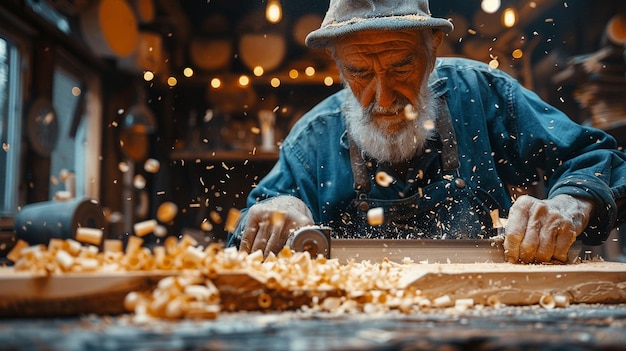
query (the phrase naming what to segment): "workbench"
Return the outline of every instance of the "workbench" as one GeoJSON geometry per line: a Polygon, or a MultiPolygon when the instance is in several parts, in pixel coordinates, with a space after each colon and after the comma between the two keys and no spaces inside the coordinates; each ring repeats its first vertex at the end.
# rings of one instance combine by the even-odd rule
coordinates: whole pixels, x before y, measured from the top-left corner
{"type": "Polygon", "coordinates": [[[96,350],[466,350],[624,350],[626,346],[626,305],[582,305],[548,310],[536,306],[471,309],[463,312],[449,310],[433,310],[423,313],[406,315],[399,312],[369,315],[361,314],[310,313],[305,311],[221,313],[216,320],[155,321],[144,325],[133,324],[129,315],[113,316],[87,316],[57,319],[0,319],[0,350],[62,350],[67,351],[96,350]]]}
{"type": "MultiPolygon", "coordinates": [[[[508,263],[399,263],[386,260],[376,263],[366,261],[343,264],[323,257],[312,258],[306,253],[285,249],[271,259],[258,254],[247,255],[236,250],[199,249],[186,245],[186,258],[177,269],[162,270],[122,265],[128,257],[118,257],[112,264],[71,266],[81,268],[91,267],[92,271],[63,271],[58,268],[31,270],[42,258],[25,265],[0,268],[0,350],[421,350],[498,350],[505,349],[536,350],[626,350],[626,263],[582,260],[579,264],[516,265],[508,263]],[[208,314],[185,314],[176,302],[183,300],[207,308],[208,314]],[[144,291],[144,302],[128,307],[129,296],[138,296],[144,291]],[[186,287],[204,287],[208,295],[194,294],[186,287]]],[[[46,258],[46,251],[36,251],[46,258]]]]}

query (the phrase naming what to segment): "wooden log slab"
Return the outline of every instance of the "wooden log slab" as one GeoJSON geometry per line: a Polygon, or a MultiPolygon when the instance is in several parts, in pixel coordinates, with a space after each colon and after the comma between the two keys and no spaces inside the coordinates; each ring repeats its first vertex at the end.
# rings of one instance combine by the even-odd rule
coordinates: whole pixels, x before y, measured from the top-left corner
{"type": "Polygon", "coordinates": [[[34,274],[30,272],[17,272],[11,268],[4,267],[0,269],[0,317],[42,317],[73,316],[90,313],[101,314],[118,314],[127,312],[123,305],[124,298],[130,291],[142,291],[152,289],[156,286],[157,282],[164,277],[173,274],[169,272],[126,272],[104,273],[78,273],[55,275],[34,274]]]}
{"type": "Polygon", "coordinates": [[[276,311],[293,310],[306,305],[310,306],[314,298],[318,300],[331,296],[339,296],[343,292],[336,290],[326,290],[306,291],[300,290],[296,291],[277,288],[269,286],[260,280],[244,272],[237,273],[221,274],[214,278],[213,281],[220,291],[222,309],[229,311],[276,311]]]}
{"type": "MultiPolygon", "coordinates": [[[[453,301],[460,299],[473,299],[476,304],[490,305],[494,300],[507,305],[536,305],[543,296],[566,296],[568,303],[626,303],[626,264],[613,262],[587,262],[573,265],[516,265],[505,263],[447,264],[407,264],[396,289],[417,289],[426,298],[433,300],[446,295],[453,301]]],[[[66,316],[88,314],[116,314],[125,313],[123,304],[125,295],[132,291],[144,291],[153,289],[161,278],[179,273],[173,271],[73,273],[51,275],[17,272],[10,268],[0,268],[0,317],[37,317],[66,316]]],[[[220,272],[211,278],[220,291],[221,308],[225,311],[278,310],[296,309],[329,296],[342,296],[347,292],[329,289],[289,290],[270,286],[253,274],[234,272],[220,272]]]]}
{"type": "Polygon", "coordinates": [[[497,301],[503,304],[520,306],[538,304],[543,296],[565,296],[570,303],[626,303],[626,264],[613,262],[589,262],[570,265],[523,265],[483,263],[469,264],[451,264],[429,265],[431,272],[425,272],[423,267],[416,267],[407,272],[403,279],[407,285],[418,288],[426,298],[434,299],[447,294],[453,300],[464,298],[472,298],[477,304],[490,305],[489,301],[497,301]]]}

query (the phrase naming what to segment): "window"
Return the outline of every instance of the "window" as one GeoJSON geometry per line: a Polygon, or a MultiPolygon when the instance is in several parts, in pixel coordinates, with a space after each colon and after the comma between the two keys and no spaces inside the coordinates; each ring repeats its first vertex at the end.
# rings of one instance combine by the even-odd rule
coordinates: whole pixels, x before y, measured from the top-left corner
{"type": "Polygon", "coordinates": [[[0,226],[6,226],[5,222],[17,212],[18,198],[18,190],[20,171],[20,161],[21,109],[21,91],[20,56],[17,46],[0,32],[0,143],[2,148],[0,152],[0,226]]]}
{"type": "MultiPolygon", "coordinates": [[[[53,199],[58,190],[66,190],[67,185],[71,184],[71,194],[77,197],[99,198],[101,134],[101,111],[100,84],[97,75],[70,59],[69,55],[63,53],[58,55],[53,78],[52,101],[59,125],[59,132],[56,148],[51,152],[50,187],[49,199],[53,199]],[[61,181],[62,170],[72,172],[74,182],[68,183],[61,181]]],[[[20,189],[24,187],[23,180],[23,165],[21,145],[28,145],[23,136],[23,125],[24,102],[23,89],[26,71],[22,69],[22,62],[27,62],[28,58],[23,55],[22,42],[16,41],[0,28],[0,230],[12,227],[13,219],[24,199],[20,189]]]]}
{"type": "Polygon", "coordinates": [[[58,118],[59,128],[58,139],[55,148],[51,153],[50,186],[49,198],[53,199],[59,191],[68,191],[73,197],[85,197],[98,198],[101,132],[100,127],[101,117],[98,80],[90,72],[68,59],[66,55],[60,55],[60,59],[55,68],[53,77],[52,104],[58,118]]]}

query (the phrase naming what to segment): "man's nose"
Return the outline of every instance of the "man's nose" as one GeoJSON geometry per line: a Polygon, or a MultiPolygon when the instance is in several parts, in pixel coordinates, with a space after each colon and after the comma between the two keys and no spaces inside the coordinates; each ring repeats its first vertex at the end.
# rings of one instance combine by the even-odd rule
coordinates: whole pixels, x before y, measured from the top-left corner
{"type": "Polygon", "coordinates": [[[393,85],[391,81],[387,77],[383,76],[377,76],[376,93],[376,104],[383,108],[388,108],[392,106],[395,100],[395,95],[393,85]]]}

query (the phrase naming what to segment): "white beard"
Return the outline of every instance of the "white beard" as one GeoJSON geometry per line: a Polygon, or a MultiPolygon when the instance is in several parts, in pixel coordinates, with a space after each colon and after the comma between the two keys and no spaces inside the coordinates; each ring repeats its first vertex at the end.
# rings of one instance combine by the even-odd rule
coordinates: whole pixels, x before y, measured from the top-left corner
{"type": "MultiPolygon", "coordinates": [[[[372,122],[370,113],[367,108],[361,106],[349,88],[344,108],[347,130],[351,140],[355,142],[364,154],[378,161],[393,164],[408,160],[421,153],[428,138],[434,131],[435,119],[435,102],[424,83],[419,100],[411,104],[417,117],[411,119],[407,118],[407,125],[396,133],[390,133],[383,129],[378,127],[372,122]]],[[[398,113],[403,114],[402,109],[398,113]]]]}

